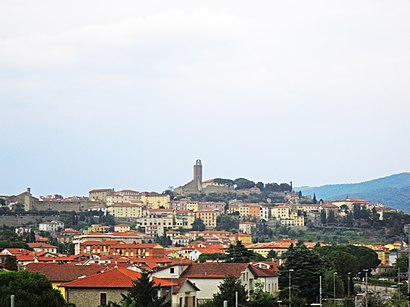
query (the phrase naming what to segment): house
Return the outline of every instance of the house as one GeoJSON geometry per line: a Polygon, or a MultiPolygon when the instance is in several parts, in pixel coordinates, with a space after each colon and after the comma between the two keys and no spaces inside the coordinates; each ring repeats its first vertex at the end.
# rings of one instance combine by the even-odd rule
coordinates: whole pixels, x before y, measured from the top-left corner
{"type": "Polygon", "coordinates": [[[127,232],[131,230],[130,225],[128,224],[118,224],[114,226],[114,231],[117,232],[127,232]]]}
{"type": "Polygon", "coordinates": [[[110,249],[110,255],[117,255],[135,257],[159,257],[164,256],[164,248],[160,244],[152,243],[146,243],[142,244],[120,244],[112,245],[110,249]]]}
{"type": "MultiPolygon", "coordinates": [[[[75,304],[78,307],[83,307],[105,305],[110,301],[118,304],[122,299],[122,294],[126,294],[133,285],[133,281],[141,277],[141,273],[125,268],[112,268],[105,271],[68,282],[61,285],[65,290],[66,302],[75,304]]],[[[169,281],[171,280],[152,277],[155,285],[159,287],[159,295],[167,297],[171,300],[171,287],[178,286],[178,283],[169,281]]]]}
{"type": "Polygon", "coordinates": [[[241,283],[245,288],[248,292],[248,295],[250,295],[254,289],[256,280],[262,282],[263,286],[263,290],[270,293],[274,296],[278,295],[279,289],[279,281],[278,264],[273,262],[269,263],[262,263],[252,264],[248,265],[246,269],[242,272],[241,277],[241,283]]]}
{"type": "Polygon", "coordinates": [[[185,278],[177,278],[172,281],[178,284],[172,287],[172,306],[197,307],[196,300],[197,300],[196,296],[200,289],[193,283],[189,280],[185,278]]]}
{"type": "Polygon", "coordinates": [[[197,294],[198,304],[204,302],[213,298],[213,295],[219,291],[218,287],[223,281],[227,276],[234,276],[239,279],[243,271],[247,268],[248,264],[246,263],[232,263],[210,262],[203,263],[194,263],[181,274],[180,278],[186,278],[190,280],[200,290],[197,294]]]}
{"type": "Polygon", "coordinates": [[[177,246],[184,246],[188,245],[189,239],[187,236],[179,235],[180,236],[176,236],[171,239],[172,241],[172,245],[177,246]]]}
{"type": "Polygon", "coordinates": [[[61,264],[57,263],[31,263],[26,265],[25,270],[32,272],[36,272],[44,275],[51,281],[53,288],[58,289],[62,294],[65,298],[65,293],[64,288],[61,287],[61,284],[67,282],[83,277],[87,276],[101,272],[105,270],[105,266],[96,264],[87,265],[83,265],[72,263],[61,264]]]}
{"type": "Polygon", "coordinates": [[[57,247],[46,243],[28,243],[28,246],[34,250],[36,252],[43,252],[56,254],[57,252],[57,247]]]}
{"type": "Polygon", "coordinates": [[[195,217],[202,220],[206,227],[206,228],[210,229],[211,228],[212,229],[216,227],[217,213],[215,210],[199,210],[195,212],[195,217]]]}
{"type": "Polygon", "coordinates": [[[52,232],[56,232],[64,229],[64,223],[60,221],[53,221],[49,222],[44,222],[39,224],[39,230],[41,231],[52,232]]]}
{"type": "Polygon", "coordinates": [[[83,234],[82,233],[72,228],[66,228],[59,234],[58,239],[60,243],[68,243],[73,241],[74,236],[79,235],[83,234]]]}
{"type": "Polygon", "coordinates": [[[243,222],[239,223],[239,232],[241,233],[248,234],[252,234],[252,232],[256,227],[256,223],[252,222],[243,222]]]}

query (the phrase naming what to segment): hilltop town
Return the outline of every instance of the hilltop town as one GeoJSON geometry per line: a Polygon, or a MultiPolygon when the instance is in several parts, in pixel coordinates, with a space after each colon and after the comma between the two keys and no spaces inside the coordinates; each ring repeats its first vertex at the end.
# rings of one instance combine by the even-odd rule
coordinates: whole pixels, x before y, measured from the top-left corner
{"type": "MultiPolygon", "coordinates": [[[[120,304],[133,286],[133,281],[140,280],[148,273],[164,304],[171,306],[217,306],[225,284],[229,282],[226,277],[231,276],[239,292],[243,290],[243,302],[257,307],[258,293],[269,298],[263,305],[305,301],[310,303],[365,302],[400,302],[400,292],[405,290],[401,283],[407,279],[407,236],[410,232],[410,216],[385,204],[349,197],[331,201],[294,191],[292,183],[270,183],[256,182],[243,178],[233,179],[218,178],[203,180],[202,160],[196,160],[193,169],[193,177],[190,182],[163,192],[143,192],[127,189],[100,188],[90,190],[88,196],[64,197],[60,195],[34,196],[30,188],[21,194],[0,196],[0,266],[4,271],[37,272],[45,276],[65,302],[80,306],[106,306],[110,302],[120,304]],[[322,261],[315,274],[323,275],[324,290],[319,287],[314,295],[304,294],[302,279],[306,278],[297,256],[316,257],[322,261]],[[353,264],[347,270],[339,263],[351,258],[353,264]],[[293,289],[289,287],[291,273],[295,275],[293,289]],[[342,253],[344,259],[336,259],[334,253],[342,253]],[[288,294],[291,289],[295,291],[293,296],[288,294]]],[[[317,279],[313,288],[320,286],[317,279]]]]}

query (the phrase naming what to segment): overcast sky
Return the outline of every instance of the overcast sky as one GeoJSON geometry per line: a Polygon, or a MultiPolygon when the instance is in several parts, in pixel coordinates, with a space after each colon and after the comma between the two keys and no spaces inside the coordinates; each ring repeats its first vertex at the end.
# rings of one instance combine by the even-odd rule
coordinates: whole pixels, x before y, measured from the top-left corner
{"type": "Polygon", "coordinates": [[[65,195],[86,195],[89,189],[108,187],[158,191],[187,182],[192,176],[192,166],[197,158],[203,159],[204,177],[245,178],[267,182],[294,182],[295,186],[362,181],[410,170],[410,4],[409,0],[377,1],[231,1],[78,1],[21,1],[0,2],[0,194],[15,194],[31,187],[34,195],[57,193],[65,195]]]}

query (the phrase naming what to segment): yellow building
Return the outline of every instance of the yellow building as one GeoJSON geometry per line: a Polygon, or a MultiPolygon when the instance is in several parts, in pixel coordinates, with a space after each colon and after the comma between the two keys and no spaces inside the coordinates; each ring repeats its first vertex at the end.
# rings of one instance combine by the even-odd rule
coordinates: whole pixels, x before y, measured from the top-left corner
{"type": "Polygon", "coordinates": [[[294,225],[292,226],[303,226],[305,225],[305,221],[304,216],[297,216],[293,218],[294,222],[294,225]]]}
{"type": "Polygon", "coordinates": [[[195,212],[195,216],[197,219],[201,219],[207,228],[215,228],[216,226],[217,212],[213,210],[199,210],[195,212]]]}
{"type": "Polygon", "coordinates": [[[143,216],[143,206],[139,204],[123,203],[119,203],[121,204],[114,204],[108,207],[107,208],[107,212],[115,217],[127,218],[128,217],[138,218],[143,216]]]}
{"type": "Polygon", "coordinates": [[[235,237],[236,241],[240,241],[244,244],[252,244],[252,235],[250,234],[236,234],[235,237]]]}
{"type": "Polygon", "coordinates": [[[150,208],[157,209],[161,207],[167,208],[169,205],[170,199],[170,195],[164,194],[152,193],[145,192],[141,193],[141,201],[150,208]]]}
{"type": "Polygon", "coordinates": [[[287,206],[276,206],[271,208],[271,215],[273,218],[280,219],[289,219],[290,217],[290,208],[287,206]]]}
{"type": "Polygon", "coordinates": [[[87,231],[90,232],[98,232],[105,233],[109,231],[110,229],[110,227],[109,226],[105,226],[100,224],[94,224],[90,226],[87,231]]]}
{"type": "Polygon", "coordinates": [[[198,205],[199,205],[198,202],[186,202],[186,210],[194,211],[198,211],[199,210],[198,205]]]}
{"type": "Polygon", "coordinates": [[[195,214],[193,211],[187,210],[177,210],[175,213],[175,224],[176,228],[189,229],[193,228],[192,227],[192,225],[195,219],[195,214]]]}
{"type": "Polygon", "coordinates": [[[98,200],[106,202],[106,200],[107,196],[115,194],[114,193],[114,189],[94,189],[90,191],[89,192],[89,199],[94,200],[98,200]]]}
{"type": "Polygon", "coordinates": [[[231,214],[238,212],[241,217],[245,217],[249,216],[249,207],[247,206],[239,205],[235,204],[237,205],[229,205],[228,213],[231,214]]]}

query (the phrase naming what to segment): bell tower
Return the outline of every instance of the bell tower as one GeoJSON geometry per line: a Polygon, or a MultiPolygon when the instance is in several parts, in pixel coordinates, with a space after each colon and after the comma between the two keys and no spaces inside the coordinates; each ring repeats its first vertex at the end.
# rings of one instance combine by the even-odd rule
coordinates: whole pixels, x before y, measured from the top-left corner
{"type": "Polygon", "coordinates": [[[201,160],[199,159],[197,159],[195,164],[193,167],[193,179],[196,185],[201,192],[202,189],[202,167],[201,160]]]}

